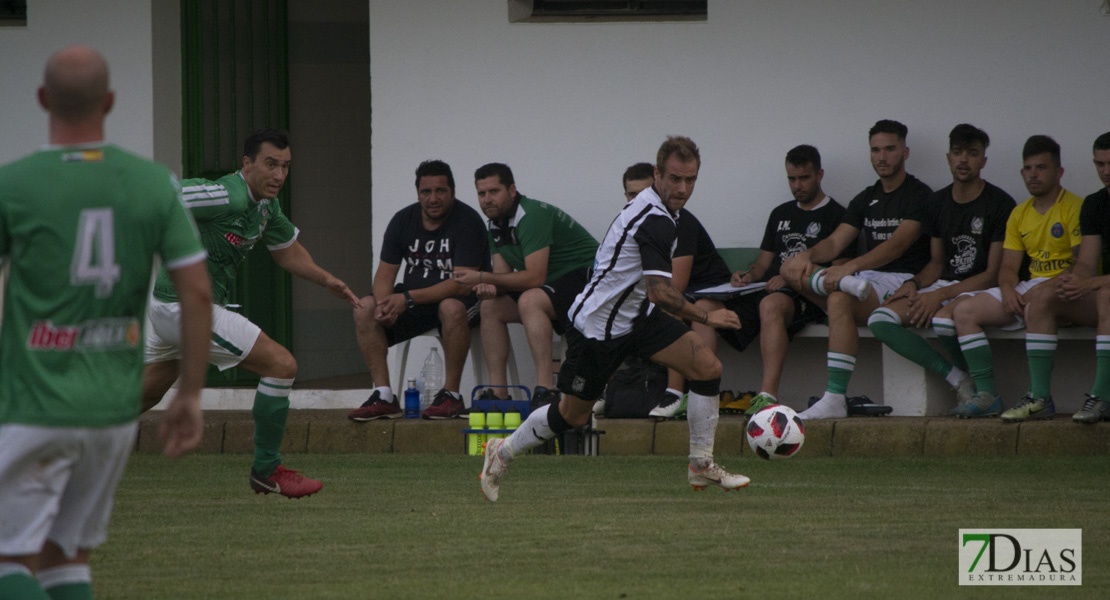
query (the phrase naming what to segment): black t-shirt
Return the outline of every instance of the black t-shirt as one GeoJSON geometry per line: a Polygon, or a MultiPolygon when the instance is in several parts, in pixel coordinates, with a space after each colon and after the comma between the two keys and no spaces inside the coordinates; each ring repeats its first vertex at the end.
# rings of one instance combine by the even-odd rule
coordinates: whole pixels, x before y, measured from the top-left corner
{"type": "Polygon", "coordinates": [[[1080,214],[1080,230],[1082,236],[1095,235],[1101,236],[1101,264],[1100,273],[1105,273],[1110,267],[1110,191],[1104,188],[1084,198],[1080,214]]]}
{"type": "MultiPolygon", "coordinates": [[[[929,187],[908,173],[903,183],[889,194],[884,191],[880,181],[862,191],[849,203],[842,222],[861,230],[862,239],[861,254],[866,254],[890,238],[903,220],[917,221],[924,226],[927,216],[928,198],[932,191],[929,187]]],[[[902,255],[875,270],[884,272],[917,273],[928,261],[930,254],[929,236],[922,234],[902,255]]]]}
{"type": "Polygon", "coordinates": [[[945,247],[945,261],[939,279],[959,281],[986,271],[991,243],[1004,241],[1007,221],[1015,205],[1014,199],[1004,191],[990,183],[985,181],[985,187],[977,198],[965,204],[957,203],[953,198],[951,184],[929,196],[928,222],[923,224],[923,230],[929,238],[941,238],[945,247]]]}
{"type": "Polygon", "coordinates": [[[384,263],[402,265],[403,283],[407,291],[429,287],[452,277],[455,267],[480,268],[489,271],[491,262],[485,222],[474,209],[456,199],[450,214],[436,230],[426,230],[422,223],[420,203],[415,203],[397,212],[391,220],[384,234],[380,258],[384,263]]]}
{"type": "Polygon", "coordinates": [[[719,254],[710,236],[703,226],[689,210],[683,209],[678,217],[676,234],[677,244],[673,257],[694,256],[687,290],[692,291],[720,285],[729,281],[732,273],[719,254]]]}
{"type": "MultiPolygon", "coordinates": [[[[779,205],[770,213],[760,249],[775,254],[772,263],[764,275],[763,282],[779,274],[782,263],[789,258],[806,251],[831,234],[843,219],[845,208],[834,199],[829,196],[826,202],[820,207],[810,210],[805,210],[799,207],[797,201],[790,201],[779,205]]],[[[850,252],[851,248],[846,248],[845,253],[850,252]]]]}

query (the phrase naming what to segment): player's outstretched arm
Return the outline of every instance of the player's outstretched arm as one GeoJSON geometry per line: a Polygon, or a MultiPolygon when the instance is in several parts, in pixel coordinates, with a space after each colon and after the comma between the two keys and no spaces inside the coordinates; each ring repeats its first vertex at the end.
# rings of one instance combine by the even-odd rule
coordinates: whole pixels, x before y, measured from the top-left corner
{"type": "Polygon", "coordinates": [[[194,448],[200,442],[203,431],[203,418],[200,407],[200,396],[206,374],[211,330],[212,298],[206,263],[202,261],[168,272],[176,289],[181,306],[181,346],[180,379],[177,390],[160,427],[159,435],[164,444],[164,454],[172,459],[194,448]]]}
{"type": "Polygon", "coordinates": [[[721,309],[710,312],[698,307],[691,303],[687,302],[683,295],[672,287],[666,278],[658,276],[648,275],[645,279],[649,300],[667,312],[681,319],[693,321],[718,328],[740,329],[739,320],[735,313],[726,309],[721,309]]]}
{"type": "Polygon", "coordinates": [[[299,241],[295,241],[290,245],[282,249],[270,251],[273,257],[279,266],[291,273],[306,280],[326,288],[332,295],[344,300],[357,309],[361,306],[361,300],[349,289],[346,284],[316,264],[307,250],[299,241]]]}

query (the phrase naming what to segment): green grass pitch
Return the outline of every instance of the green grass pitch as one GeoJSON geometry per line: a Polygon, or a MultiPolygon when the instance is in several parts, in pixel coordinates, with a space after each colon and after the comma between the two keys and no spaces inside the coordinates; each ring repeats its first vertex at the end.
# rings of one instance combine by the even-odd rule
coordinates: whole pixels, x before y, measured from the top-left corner
{"type": "Polygon", "coordinates": [[[1110,457],[852,459],[830,458],[769,462],[725,456],[720,462],[754,480],[748,488],[727,494],[718,488],[696,493],[685,482],[685,461],[677,457],[521,457],[503,480],[499,503],[486,502],[477,484],[481,458],[425,455],[299,455],[286,457],[287,465],[326,482],[322,493],[299,501],[253,494],[247,485],[248,455],[202,455],[171,462],[154,455],[135,454],[118,493],[109,542],[93,556],[95,591],[99,600],[147,599],[332,598],[708,599],[963,598],[1106,598],[1110,591],[1110,457]],[[1083,587],[958,587],[958,529],[987,528],[1083,528],[1083,587]]]}

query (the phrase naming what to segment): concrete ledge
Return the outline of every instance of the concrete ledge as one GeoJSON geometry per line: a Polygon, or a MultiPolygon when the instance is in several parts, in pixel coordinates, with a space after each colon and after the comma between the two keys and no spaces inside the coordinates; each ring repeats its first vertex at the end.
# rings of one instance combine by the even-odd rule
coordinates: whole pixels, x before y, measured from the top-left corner
{"type": "Polygon", "coordinates": [[[738,455],[745,454],[754,455],[747,443],[745,431],[747,419],[741,416],[729,415],[720,417],[715,438],[714,455],[738,455]]]}
{"type": "MultiPolygon", "coordinates": [[[[662,421],[655,424],[654,433],[654,445],[651,454],[664,455],[689,456],[689,427],[687,421],[662,421]]],[[[607,454],[607,448],[605,443],[607,434],[602,437],[601,455],[607,454]]],[[[597,424],[598,428],[605,429],[606,420],[599,420],[597,424]]],[[[720,433],[717,438],[720,439],[720,433]]]]}
{"type": "MultiPolygon", "coordinates": [[[[966,420],[943,417],[900,417],[854,418],[805,422],[806,441],[798,457],[842,456],[898,456],[1055,455],[1110,455],[1110,422],[1084,426],[1071,422],[1070,415],[1059,415],[1051,420],[1008,425],[997,419],[966,420]]],[[[306,410],[290,412],[282,453],[415,453],[460,454],[465,452],[462,430],[468,426],[466,420],[381,420],[357,424],[346,419],[344,410],[306,410]]],[[[649,419],[597,419],[596,428],[607,432],[600,437],[601,455],[661,455],[686,456],[689,448],[689,433],[687,421],[656,421],[649,419]]],[[[205,433],[197,453],[253,453],[253,421],[249,411],[206,411],[205,433]]],[[[718,455],[754,456],[746,444],[743,416],[721,415],[714,449],[718,455]]],[[[157,433],[163,413],[145,413],[140,420],[136,451],[158,453],[162,448],[157,433]]]]}
{"type": "Polygon", "coordinates": [[[804,422],[806,440],[795,458],[804,457],[803,458],[833,456],[833,434],[835,421],[827,420],[804,422]]]}
{"type": "Polygon", "coordinates": [[[357,423],[344,418],[341,420],[333,419],[310,421],[307,450],[311,453],[363,453],[376,454],[393,452],[393,441],[394,427],[390,421],[372,421],[365,423],[357,423]]]}
{"type": "MultiPolygon", "coordinates": [[[[605,431],[604,435],[600,436],[600,454],[605,455],[638,455],[651,454],[654,441],[655,421],[648,419],[599,419],[596,425],[597,429],[605,431]]],[[[683,426],[687,425],[682,421],[683,426]]]]}
{"type": "Polygon", "coordinates": [[[1070,415],[1058,415],[1051,420],[1035,421],[1018,424],[1019,430],[1017,448],[1017,454],[1022,456],[1041,455],[1070,455],[1079,456],[1110,454],[1110,423],[1102,423],[1091,425],[1078,424],[1071,421],[1070,415]]]}
{"type": "Polygon", "coordinates": [[[1005,455],[1012,455],[1016,452],[1019,430],[1015,425],[1007,427],[996,419],[939,419],[926,422],[924,454],[932,456],[1005,455]]]}
{"type": "Polygon", "coordinates": [[[908,456],[921,455],[923,451],[926,420],[918,418],[892,417],[875,417],[871,418],[842,419],[835,420],[833,435],[833,454],[837,456],[908,456]]]}
{"type": "Polygon", "coordinates": [[[444,420],[398,419],[394,421],[393,440],[393,453],[464,454],[466,450],[464,437],[460,430],[467,428],[468,422],[460,419],[444,420]]]}

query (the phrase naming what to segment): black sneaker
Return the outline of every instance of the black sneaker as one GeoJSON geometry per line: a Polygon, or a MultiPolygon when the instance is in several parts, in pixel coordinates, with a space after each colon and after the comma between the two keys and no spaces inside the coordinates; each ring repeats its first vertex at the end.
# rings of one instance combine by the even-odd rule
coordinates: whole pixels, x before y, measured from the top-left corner
{"type": "Polygon", "coordinates": [[[494,388],[487,387],[474,398],[477,400],[511,401],[514,400],[510,394],[505,398],[499,398],[496,394],[494,388]]]}
{"type": "Polygon", "coordinates": [[[423,411],[421,417],[424,419],[452,419],[460,417],[463,414],[465,406],[461,398],[457,398],[445,389],[441,389],[436,394],[431,405],[423,411]]]}
{"type": "Polygon", "coordinates": [[[548,388],[540,386],[536,386],[531,397],[530,407],[530,411],[534,411],[546,405],[553,403],[557,405],[561,398],[559,392],[555,389],[548,388]]]}
{"type": "Polygon", "coordinates": [[[360,422],[366,422],[372,420],[386,418],[392,419],[403,417],[403,411],[395,398],[393,402],[387,402],[382,399],[379,391],[375,390],[369,398],[358,408],[348,414],[348,418],[353,421],[360,422]]]}

